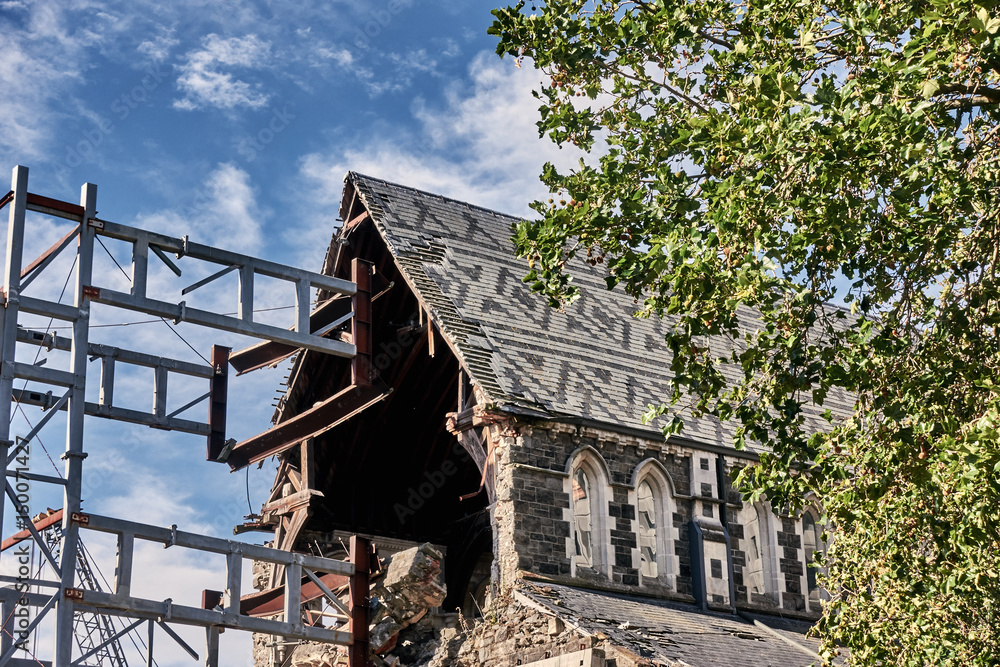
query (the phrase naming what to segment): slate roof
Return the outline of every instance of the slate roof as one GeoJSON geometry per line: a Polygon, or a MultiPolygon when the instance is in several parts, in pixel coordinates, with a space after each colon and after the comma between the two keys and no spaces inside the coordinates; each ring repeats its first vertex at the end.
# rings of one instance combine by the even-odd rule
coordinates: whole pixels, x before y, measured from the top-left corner
{"type": "Polygon", "coordinates": [[[655,664],[700,667],[801,667],[821,663],[817,653],[820,644],[817,639],[805,636],[810,626],[806,622],[752,615],[743,617],[701,611],[691,606],[552,584],[540,585],[526,582],[518,592],[530,602],[545,608],[568,624],[592,636],[602,634],[614,645],[655,664]]]}
{"type": "MultiPolygon", "coordinates": [[[[510,228],[519,218],[352,172],[347,175],[412,287],[457,353],[470,377],[485,393],[491,402],[511,411],[555,418],[580,417],[610,426],[646,432],[653,438],[662,438],[658,426],[641,424],[641,416],[649,404],[659,404],[667,393],[670,356],[664,344],[667,323],[657,318],[635,319],[635,301],[620,289],[607,290],[602,269],[579,260],[571,269],[575,285],[580,286],[581,298],[561,312],[550,307],[521,280],[528,270],[526,260],[515,257],[510,228]]],[[[731,447],[731,427],[709,419],[687,419],[683,437],[708,445],[731,447]]],[[[742,316],[750,324],[754,314],[747,309],[742,316]]]]}

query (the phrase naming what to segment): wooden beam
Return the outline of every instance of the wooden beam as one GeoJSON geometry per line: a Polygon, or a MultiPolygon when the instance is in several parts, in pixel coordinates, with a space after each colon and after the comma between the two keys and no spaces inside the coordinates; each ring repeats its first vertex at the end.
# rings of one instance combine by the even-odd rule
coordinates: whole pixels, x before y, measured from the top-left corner
{"type": "Polygon", "coordinates": [[[352,385],[310,409],[290,419],[236,445],[226,461],[234,471],[288,450],[310,437],[315,437],[333,428],[388,396],[391,390],[380,382],[376,385],[360,386],[352,385]]]}
{"type": "Polygon", "coordinates": [[[301,488],[305,490],[315,489],[315,453],[314,438],[310,437],[305,439],[300,446],[300,456],[301,488]]]}
{"type": "Polygon", "coordinates": [[[304,490],[296,492],[269,503],[262,508],[262,514],[267,515],[284,515],[296,512],[304,507],[308,507],[315,497],[323,498],[325,496],[322,492],[312,489],[304,489],[304,490]]]}
{"type": "Polygon", "coordinates": [[[428,341],[428,353],[431,358],[435,358],[435,339],[434,324],[428,311],[427,319],[428,341]]]}

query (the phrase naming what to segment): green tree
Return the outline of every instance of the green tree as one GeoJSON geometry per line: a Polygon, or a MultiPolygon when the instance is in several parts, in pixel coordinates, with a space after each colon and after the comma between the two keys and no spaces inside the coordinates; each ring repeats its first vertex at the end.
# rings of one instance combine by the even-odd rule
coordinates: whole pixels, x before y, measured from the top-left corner
{"type": "Polygon", "coordinates": [[[541,217],[516,226],[514,241],[531,266],[527,279],[555,305],[569,304],[578,293],[568,272],[574,255],[607,266],[609,288],[619,285],[637,299],[638,315],[665,317],[675,387],[647,416],[667,419],[666,434],[682,429],[679,408],[736,422],[735,444],[766,443],[772,452],[738,478],[744,492],[793,508],[816,496],[836,529],[824,584],[833,594],[819,626],[827,656],[846,645],[855,664],[992,665],[1000,653],[1000,356],[998,286],[1000,155],[1000,8],[990,0],[797,0],[638,0],[631,2],[555,0],[494,10],[498,53],[529,62],[549,75],[540,90],[540,134],[590,151],[590,157],[568,173],[547,165],[542,176],[554,199],[532,204],[541,217]],[[822,404],[837,391],[855,397],[853,414],[833,415],[822,404]],[[812,411],[830,423],[817,434],[806,419],[812,411]],[[713,353],[713,341],[732,339],[731,354],[713,353]],[[749,336],[741,328],[748,307],[757,313],[749,336]]]}

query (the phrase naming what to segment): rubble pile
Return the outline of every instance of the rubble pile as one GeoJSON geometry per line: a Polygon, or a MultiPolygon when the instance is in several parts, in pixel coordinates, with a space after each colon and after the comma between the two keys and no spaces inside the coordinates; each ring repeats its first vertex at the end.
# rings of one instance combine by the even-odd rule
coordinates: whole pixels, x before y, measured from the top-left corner
{"type": "MultiPolygon", "coordinates": [[[[395,648],[400,631],[420,621],[430,609],[439,606],[444,600],[447,591],[441,580],[441,555],[429,543],[394,554],[383,567],[383,574],[374,579],[370,598],[371,612],[370,639],[374,661],[377,666],[403,667],[395,656],[379,657],[395,648]]],[[[291,667],[333,667],[347,664],[346,647],[328,644],[302,643],[295,647],[287,664],[291,667]]]]}
{"type": "Polygon", "coordinates": [[[372,614],[371,645],[375,654],[384,654],[395,646],[399,632],[423,618],[430,609],[438,606],[445,600],[446,588],[440,581],[442,555],[428,543],[415,548],[400,552],[394,555],[379,586],[373,592],[372,614]]]}

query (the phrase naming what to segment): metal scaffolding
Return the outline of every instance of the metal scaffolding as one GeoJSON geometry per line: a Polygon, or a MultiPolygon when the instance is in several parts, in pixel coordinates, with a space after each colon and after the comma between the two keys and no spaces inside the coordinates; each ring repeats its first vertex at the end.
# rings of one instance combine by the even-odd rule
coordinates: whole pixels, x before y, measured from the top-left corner
{"type": "Polygon", "coordinates": [[[18,586],[0,588],[0,614],[4,620],[0,651],[0,666],[36,664],[69,667],[113,651],[117,638],[145,623],[149,626],[148,664],[152,664],[152,630],[157,624],[198,661],[198,654],[178,637],[169,624],[200,626],[206,631],[204,665],[218,666],[218,634],[223,627],[350,646],[353,667],[367,664],[367,543],[352,539],[352,561],[339,561],[179,531],[176,526],[158,527],[81,512],[84,418],[89,415],[203,435],[207,437],[209,457],[215,461],[228,455],[224,429],[229,350],[217,347],[208,366],[92,343],[89,339],[92,302],[236,333],[295,348],[355,358],[357,338],[348,341],[329,335],[331,327],[311,331],[310,295],[314,287],[352,299],[357,291],[354,283],[318,274],[97,218],[96,185],[84,184],[79,205],[28,193],[28,168],[14,167],[11,191],[0,200],[0,207],[10,206],[0,326],[0,452],[5,462],[5,500],[0,503],[0,526],[9,499],[21,525],[49,565],[39,580],[0,575],[0,582],[18,586]],[[131,594],[134,546],[137,539],[225,555],[228,573],[221,600],[210,608],[183,606],[168,600],[141,599],[131,594]],[[184,289],[185,295],[233,271],[238,275],[237,313],[235,317],[155,299],[146,294],[150,252],[177,274],[181,271],[167,255],[216,264],[221,269],[184,289]],[[284,611],[281,620],[252,617],[241,612],[241,574],[246,559],[276,564],[284,573],[284,611]],[[351,577],[349,606],[323,586],[327,600],[352,622],[350,627],[320,627],[303,624],[300,591],[304,576],[313,581],[328,573],[351,577]],[[68,417],[62,477],[27,472],[10,466],[51,418],[64,409],[68,417]],[[116,573],[110,591],[77,584],[81,529],[109,533],[117,537],[116,573]],[[63,487],[59,549],[51,549],[19,500],[15,486],[22,479],[63,487]],[[287,329],[253,321],[254,277],[260,275],[293,283],[296,297],[294,327],[287,329]],[[102,236],[132,244],[131,289],[127,294],[96,283],[93,268],[95,239],[102,236]],[[76,250],[72,306],[25,294],[25,290],[75,240],[76,250]],[[120,407],[114,397],[116,368],[125,363],[154,369],[153,409],[148,412],[120,407]],[[31,211],[76,222],[74,229],[26,267],[23,262],[26,212],[31,211]],[[49,613],[56,619],[52,660],[14,658],[17,648],[49,613]],[[210,391],[168,414],[167,390],[170,373],[207,379],[210,391]],[[119,631],[110,632],[111,624],[101,625],[100,640],[81,648],[74,635],[80,614],[128,618],[119,631]],[[17,361],[18,344],[69,351],[69,368],[62,369],[17,361]],[[11,414],[16,404],[41,406],[43,414],[25,438],[10,439],[11,414]],[[67,322],[73,333],[67,338],[18,326],[21,312],[67,322]],[[85,401],[89,359],[101,359],[100,392],[97,403],[85,401]],[[11,621],[15,609],[26,605],[36,608],[34,620],[15,635],[11,621]],[[179,417],[186,410],[207,400],[209,417],[205,423],[179,417]],[[32,388],[14,391],[15,379],[30,381],[32,388]]]}

